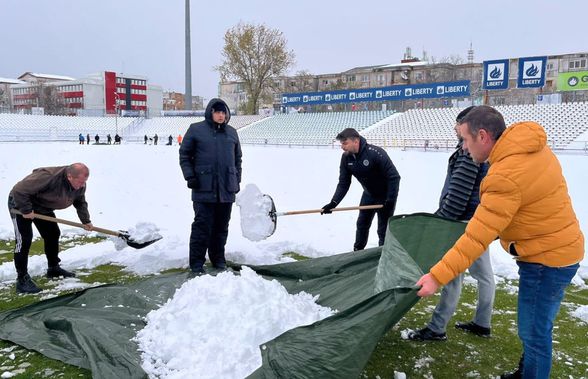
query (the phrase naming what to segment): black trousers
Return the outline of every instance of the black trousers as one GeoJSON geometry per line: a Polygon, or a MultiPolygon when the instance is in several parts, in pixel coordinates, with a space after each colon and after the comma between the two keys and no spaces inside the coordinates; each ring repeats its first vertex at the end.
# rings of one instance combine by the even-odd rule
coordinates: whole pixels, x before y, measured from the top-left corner
{"type": "MultiPolygon", "coordinates": [[[[379,246],[382,246],[384,243],[388,219],[393,215],[394,209],[390,210],[380,209],[371,209],[367,210],[363,210],[359,211],[356,227],[356,237],[354,245],[354,250],[363,250],[367,244],[370,229],[373,219],[376,214],[378,215],[378,226],[377,231],[379,239],[379,246]]],[[[386,199],[376,199],[364,191],[359,205],[366,205],[383,204],[386,199]]]]}
{"type": "Polygon", "coordinates": [[[205,263],[207,249],[210,260],[214,267],[225,264],[225,246],[228,235],[228,228],[231,215],[232,203],[222,203],[218,202],[212,203],[193,202],[193,206],[195,214],[194,220],[191,227],[189,260],[190,268],[195,269],[201,268],[205,263]]]}
{"type": "MultiPolygon", "coordinates": [[[[22,276],[28,273],[28,257],[33,235],[32,224],[34,223],[44,241],[44,250],[49,267],[57,266],[60,261],[58,256],[59,250],[59,246],[60,230],[57,223],[38,219],[26,219],[20,215],[10,213],[14,227],[15,235],[14,263],[18,276],[22,276]]],[[[9,210],[14,208],[14,203],[10,197],[8,203],[9,210]]],[[[49,212],[44,215],[55,217],[54,212],[49,212]]]]}

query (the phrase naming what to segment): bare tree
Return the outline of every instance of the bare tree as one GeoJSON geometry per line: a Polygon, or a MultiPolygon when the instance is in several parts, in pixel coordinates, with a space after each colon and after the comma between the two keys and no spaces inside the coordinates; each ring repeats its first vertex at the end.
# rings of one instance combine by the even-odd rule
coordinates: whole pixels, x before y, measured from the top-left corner
{"type": "Polygon", "coordinates": [[[248,100],[245,114],[256,114],[260,98],[273,83],[273,78],[284,74],[294,63],[294,52],[286,48],[287,41],[280,30],[270,28],[262,24],[260,25],[240,23],[227,31],[224,36],[225,44],[222,52],[223,58],[222,64],[215,68],[221,74],[221,80],[234,79],[243,81],[248,100]]]}
{"type": "Polygon", "coordinates": [[[66,107],[65,100],[62,93],[59,92],[55,86],[39,83],[37,86],[38,106],[44,108],[44,113],[51,115],[61,115],[66,114],[66,107]]]}
{"type": "Polygon", "coordinates": [[[8,91],[4,91],[6,90],[0,85],[0,111],[3,111],[4,108],[7,109],[9,108],[9,98],[8,91]]]}
{"type": "Polygon", "coordinates": [[[457,54],[452,54],[449,56],[444,57],[438,62],[441,63],[448,63],[453,65],[457,65],[465,63],[464,59],[460,56],[457,54]]]}

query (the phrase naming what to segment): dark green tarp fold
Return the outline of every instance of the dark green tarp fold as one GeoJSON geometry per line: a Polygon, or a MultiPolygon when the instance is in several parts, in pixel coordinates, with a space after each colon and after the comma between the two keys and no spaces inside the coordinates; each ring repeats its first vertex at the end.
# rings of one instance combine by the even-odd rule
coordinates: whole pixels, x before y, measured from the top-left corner
{"type": "MultiPolygon", "coordinates": [[[[249,377],[257,378],[358,378],[378,341],[418,300],[414,284],[447,250],[463,232],[465,224],[441,219],[427,214],[391,217],[384,247],[291,263],[251,267],[258,273],[269,279],[277,279],[291,294],[303,291],[319,296],[318,303],[337,310],[336,314],[313,324],[290,330],[261,346],[263,365],[249,377]]],[[[143,318],[147,313],[163,304],[187,278],[187,274],[170,274],[157,276],[126,286],[102,286],[44,301],[20,309],[0,313],[0,338],[40,352],[49,357],[92,370],[93,378],[141,378],[145,376],[140,366],[140,354],[132,339],[144,325],[143,318]]]]}

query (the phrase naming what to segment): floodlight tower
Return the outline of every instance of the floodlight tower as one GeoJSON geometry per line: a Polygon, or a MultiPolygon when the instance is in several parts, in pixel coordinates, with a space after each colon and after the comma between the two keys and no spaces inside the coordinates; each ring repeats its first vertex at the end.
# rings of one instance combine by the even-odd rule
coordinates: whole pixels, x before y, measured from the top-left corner
{"type": "Polygon", "coordinates": [[[191,73],[191,53],[190,30],[190,0],[185,0],[185,90],[184,107],[187,111],[192,109],[192,91],[191,84],[192,86],[191,73]]]}

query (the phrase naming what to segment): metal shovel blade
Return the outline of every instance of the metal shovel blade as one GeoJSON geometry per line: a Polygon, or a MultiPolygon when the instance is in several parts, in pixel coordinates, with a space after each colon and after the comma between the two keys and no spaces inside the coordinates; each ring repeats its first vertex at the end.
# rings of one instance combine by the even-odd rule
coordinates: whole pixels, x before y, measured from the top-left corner
{"type": "Polygon", "coordinates": [[[270,195],[264,194],[263,195],[263,196],[268,198],[271,202],[271,209],[268,214],[272,222],[273,226],[273,228],[270,233],[269,232],[266,238],[267,238],[274,234],[275,231],[277,227],[277,216],[275,204],[272,197],[270,195]]]}
{"type": "Polygon", "coordinates": [[[160,237],[150,240],[143,242],[138,242],[132,239],[132,238],[127,231],[119,231],[118,237],[123,239],[125,241],[127,245],[136,249],[140,249],[148,246],[162,239],[162,237],[160,237]]]}

